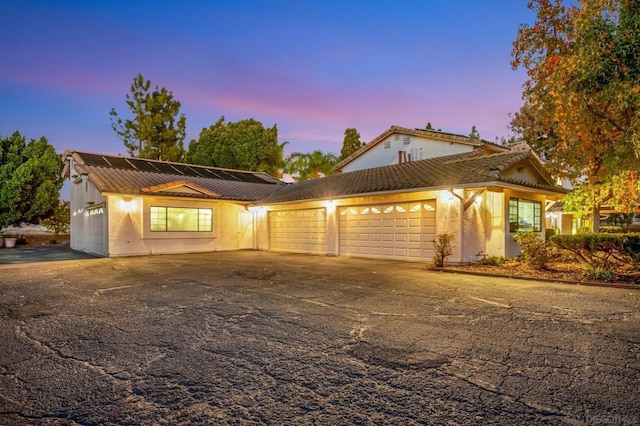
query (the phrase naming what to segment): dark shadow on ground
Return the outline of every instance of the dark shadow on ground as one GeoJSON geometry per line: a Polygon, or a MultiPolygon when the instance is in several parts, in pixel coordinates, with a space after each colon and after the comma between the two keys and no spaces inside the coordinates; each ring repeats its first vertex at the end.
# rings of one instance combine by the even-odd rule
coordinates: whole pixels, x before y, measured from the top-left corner
{"type": "Polygon", "coordinates": [[[0,248],[0,264],[7,264],[28,263],[67,260],[92,259],[97,257],[95,256],[73,250],[67,245],[49,245],[51,246],[32,247],[0,248]]]}

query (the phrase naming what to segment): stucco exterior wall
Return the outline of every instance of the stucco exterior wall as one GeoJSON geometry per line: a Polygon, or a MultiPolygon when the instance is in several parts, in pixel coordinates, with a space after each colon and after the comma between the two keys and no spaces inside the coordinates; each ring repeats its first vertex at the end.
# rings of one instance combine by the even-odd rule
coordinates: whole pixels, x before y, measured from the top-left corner
{"type": "Polygon", "coordinates": [[[480,260],[484,257],[486,250],[486,232],[489,227],[487,221],[487,204],[484,195],[484,193],[474,197],[475,191],[470,191],[465,193],[465,199],[474,198],[474,199],[465,211],[465,227],[464,231],[465,239],[465,250],[463,259],[470,263],[476,262],[480,260]]]}
{"type": "Polygon", "coordinates": [[[238,214],[246,210],[244,206],[227,202],[191,200],[163,197],[129,197],[118,195],[107,195],[107,203],[109,207],[108,226],[110,230],[109,235],[109,256],[120,256],[220,251],[227,250],[237,250],[239,246],[238,214]],[[213,228],[211,232],[151,232],[149,221],[149,213],[151,205],[156,206],[178,207],[209,208],[213,209],[213,228]]]}
{"type": "Polygon", "coordinates": [[[70,247],[75,250],[86,252],[102,256],[107,256],[106,237],[108,233],[108,228],[103,220],[100,235],[96,235],[89,232],[90,226],[95,224],[98,219],[98,214],[105,216],[108,214],[106,207],[106,200],[89,180],[86,176],[77,176],[72,168],[71,173],[72,178],[70,188],[71,195],[70,204],[70,247]]]}
{"type": "Polygon", "coordinates": [[[486,191],[482,194],[483,198],[485,221],[485,254],[488,256],[494,256],[505,257],[506,253],[505,236],[508,229],[507,219],[508,205],[505,209],[505,199],[504,192],[486,191]]]}
{"type": "Polygon", "coordinates": [[[459,143],[438,140],[410,135],[393,134],[362,155],[343,167],[342,172],[346,172],[396,164],[398,164],[398,151],[405,151],[409,154],[412,153],[411,157],[412,161],[473,151],[473,146],[459,143]],[[405,137],[409,137],[409,143],[405,144],[405,137]],[[389,142],[389,148],[385,148],[386,142],[389,142]]]}

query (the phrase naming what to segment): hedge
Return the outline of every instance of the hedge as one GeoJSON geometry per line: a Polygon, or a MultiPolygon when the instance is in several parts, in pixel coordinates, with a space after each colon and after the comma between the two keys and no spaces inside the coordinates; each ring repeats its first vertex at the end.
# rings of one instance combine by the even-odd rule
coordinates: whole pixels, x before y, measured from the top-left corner
{"type": "Polygon", "coordinates": [[[627,269],[640,270],[640,233],[618,234],[597,233],[599,234],[588,234],[564,235],[556,235],[549,238],[552,244],[561,249],[566,250],[576,255],[579,259],[596,268],[602,268],[612,270],[627,269]]]}

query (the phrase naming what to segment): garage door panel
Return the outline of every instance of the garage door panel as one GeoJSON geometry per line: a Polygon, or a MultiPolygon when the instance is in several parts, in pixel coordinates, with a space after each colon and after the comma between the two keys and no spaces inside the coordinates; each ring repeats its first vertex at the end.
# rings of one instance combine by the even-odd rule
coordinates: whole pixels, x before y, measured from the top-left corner
{"type": "Polygon", "coordinates": [[[436,229],[435,225],[431,225],[433,226],[423,226],[423,231],[421,231],[425,234],[430,234],[428,235],[434,234],[435,236],[436,229]]]}
{"type": "Polygon", "coordinates": [[[409,242],[415,242],[419,243],[422,241],[422,237],[421,233],[410,233],[409,235],[408,233],[408,238],[409,242]]]}
{"type": "Polygon", "coordinates": [[[420,257],[421,255],[422,250],[419,248],[412,248],[408,250],[408,257],[420,257]]]}
{"type": "Polygon", "coordinates": [[[339,241],[341,254],[375,258],[383,258],[409,260],[430,260],[433,256],[433,242],[436,230],[436,221],[435,200],[427,200],[421,202],[389,204],[341,208],[339,215],[339,241]],[[358,235],[357,239],[352,238],[354,233],[358,235]]]}
{"type": "Polygon", "coordinates": [[[395,248],[395,252],[394,255],[398,257],[406,257],[407,255],[407,249],[398,247],[399,248],[395,248]]]}
{"type": "MultiPolygon", "coordinates": [[[[307,210],[279,211],[269,213],[270,246],[271,250],[310,253],[325,253],[327,245],[326,242],[326,214],[325,209],[309,209],[307,210]]],[[[359,229],[356,225],[355,229],[359,229]]]]}

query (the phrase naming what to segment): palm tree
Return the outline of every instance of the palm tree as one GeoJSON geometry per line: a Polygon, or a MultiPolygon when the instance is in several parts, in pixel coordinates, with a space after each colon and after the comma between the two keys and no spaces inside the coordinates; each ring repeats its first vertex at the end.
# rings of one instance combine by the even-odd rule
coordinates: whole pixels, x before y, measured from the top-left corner
{"type": "Polygon", "coordinates": [[[324,153],[319,150],[314,150],[312,153],[306,153],[294,152],[287,158],[285,171],[291,174],[298,181],[305,181],[310,179],[314,179],[332,174],[332,168],[337,163],[338,159],[336,155],[332,153],[324,153]]]}
{"type": "Polygon", "coordinates": [[[274,168],[272,175],[280,180],[283,176],[286,166],[286,161],[284,157],[284,147],[290,142],[285,141],[280,144],[277,144],[275,151],[276,151],[274,161],[275,159],[274,168]]]}

